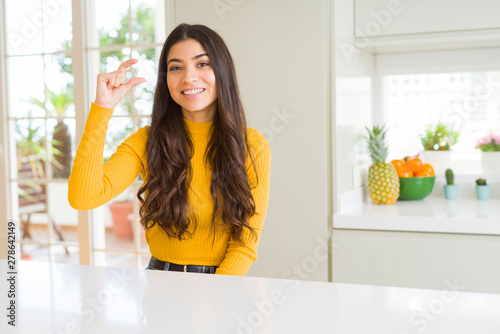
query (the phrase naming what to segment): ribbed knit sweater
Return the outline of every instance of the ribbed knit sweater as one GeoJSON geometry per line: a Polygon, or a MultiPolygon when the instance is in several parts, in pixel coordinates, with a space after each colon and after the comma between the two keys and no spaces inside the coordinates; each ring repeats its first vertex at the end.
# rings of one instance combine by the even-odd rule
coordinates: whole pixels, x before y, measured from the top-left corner
{"type": "MultiPolygon", "coordinates": [[[[211,219],[214,206],[210,191],[211,171],[204,164],[204,154],[210,137],[210,129],[213,122],[197,123],[184,118],[184,122],[192,137],[194,148],[194,155],[191,161],[193,176],[189,192],[189,200],[198,218],[197,226],[190,238],[186,240],[171,238],[156,224],[146,232],[146,238],[152,255],[161,260],[183,265],[194,265],[217,266],[216,274],[244,276],[257,258],[257,250],[268,205],[270,182],[271,152],[269,142],[255,129],[247,128],[250,149],[254,158],[259,183],[251,191],[255,201],[256,214],[248,220],[257,233],[257,238],[251,238],[248,229],[243,230],[243,244],[234,242],[228,233],[219,224],[214,241],[211,219]]],[[[92,103],[83,134],[77,151],[69,180],[68,200],[71,206],[78,210],[90,210],[105,204],[126,190],[140,172],[144,183],[148,179],[146,147],[149,126],[140,128],[120,145],[107,162],[103,164],[103,153],[106,133],[113,111],[92,103]]],[[[246,168],[250,186],[258,183],[247,151],[247,161],[246,168]]],[[[192,224],[189,232],[193,231],[192,224]]]]}

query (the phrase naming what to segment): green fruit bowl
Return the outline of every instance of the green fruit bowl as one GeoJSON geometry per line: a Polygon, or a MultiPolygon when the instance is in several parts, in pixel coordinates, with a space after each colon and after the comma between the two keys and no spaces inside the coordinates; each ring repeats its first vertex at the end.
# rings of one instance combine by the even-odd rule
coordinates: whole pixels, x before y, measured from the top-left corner
{"type": "Polygon", "coordinates": [[[430,177],[425,177],[399,178],[400,182],[400,195],[398,200],[421,200],[428,196],[432,191],[435,181],[435,175],[430,177]]]}

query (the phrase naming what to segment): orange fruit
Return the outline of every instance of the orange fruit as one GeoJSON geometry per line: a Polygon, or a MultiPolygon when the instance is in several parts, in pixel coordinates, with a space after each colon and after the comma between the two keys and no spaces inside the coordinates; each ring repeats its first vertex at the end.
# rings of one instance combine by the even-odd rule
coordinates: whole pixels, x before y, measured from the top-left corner
{"type": "Polygon", "coordinates": [[[421,171],[423,166],[423,164],[420,158],[416,157],[414,157],[409,159],[408,159],[406,163],[406,167],[414,173],[417,173],[421,171]]]}
{"type": "Polygon", "coordinates": [[[421,172],[417,172],[415,175],[415,177],[428,177],[433,176],[427,171],[419,171],[421,172]]]}
{"type": "Polygon", "coordinates": [[[397,171],[398,176],[404,178],[409,178],[413,177],[413,172],[407,168],[405,167],[407,166],[403,166],[401,167],[396,169],[397,171]]]}
{"type": "Polygon", "coordinates": [[[423,165],[421,172],[425,172],[429,173],[430,176],[434,176],[435,174],[435,172],[433,168],[430,164],[427,163],[423,165]]]}
{"type": "Polygon", "coordinates": [[[393,160],[392,159],[391,163],[396,169],[397,171],[397,169],[402,167],[405,166],[406,163],[402,160],[397,159],[393,160]]]}

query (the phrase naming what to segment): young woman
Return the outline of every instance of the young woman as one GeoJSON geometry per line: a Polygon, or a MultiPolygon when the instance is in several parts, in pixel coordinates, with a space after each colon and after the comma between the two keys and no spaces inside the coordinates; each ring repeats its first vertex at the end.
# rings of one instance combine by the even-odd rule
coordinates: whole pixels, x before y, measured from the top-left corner
{"type": "Polygon", "coordinates": [[[207,26],[182,24],[173,30],[165,42],[159,61],[159,70],[153,108],[151,126],[145,126],[126,139],[106,163],[102,164],[103,150],[108,123],[115,107],[133,86],[145,82],[143,78],[136,77],[125,82],[126,69],[136,63],[136,58],[121,63],[117,71],[98,75],[96,98],[90,109],[84,132],[76,154],[69,182],[69,203],[77,210],[88,210],[101,206],[121,193],[141,174],[144,182],[137,195],[142,204],[140,213],[152,257],[147,269],[187,271],[244,276],[257,256],[257,249],[268,204],[270,181],[270,145],[258,131],[247,127],[244,112],[240,98],[233,61],[227,48],[221,37],[207,26]]]}

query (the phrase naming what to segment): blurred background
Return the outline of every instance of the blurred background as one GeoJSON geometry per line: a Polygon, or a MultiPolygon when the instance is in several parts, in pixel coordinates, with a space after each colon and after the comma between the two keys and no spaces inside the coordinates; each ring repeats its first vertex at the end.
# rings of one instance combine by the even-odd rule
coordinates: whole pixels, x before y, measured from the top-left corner
{"type": "MultiPolygon", "coordinates": [[[[0,236],[4,246],[8,220],[16,220],[22,260],[137,268],[146,268],[150,255],[139,220],[136,193],[142,182],[140,176],[124,193],[98,209],[77,212],[67,203],[67,181],[90,106],[95,97],[96,74],[116,70],[120,63],[133,57],[140,60],[127,75],[145,77],[149,82],[135,87],[116,108],[109,125],[103,157],[104,163],[124,139],[150,122],[159,56],[168,33],[179,23],[206,24],[225,39],[234,59],[249,126],[260,131],[270,142],[273,154],[270,203],[259,250],[259,257],[247,275],[253,276],[442,289],[445,280],[457,278],[472,291],[500,293],[500,173],[483,170],[483,153],[476,145],[482,137],[500,134],[500,38],[499,3],[494,0],[430,0],[410,1],[380,0],[251,0],[72,0],[2,0],[0,11],[0,97],[2,124],[0,131],[0,236]],[[437,160],[447,160],[463,186],[460,201],[451,203],[443,199],[444,174],[437,174],[434,192],[423,201],[381,207],[372,205],[366,196],[367,170],[371,163],[363,136],[372,124],[387,124],[388,132],[389,161],[419,154],[429,160],[421,137],[441,123],[460,136],[437,160]],[[493,187],[489,202],[477,202],[472,191],[475,177],[485,176],[493,187]]],[[[1,258],[7,257],[3,245],[1,258]]]]}

